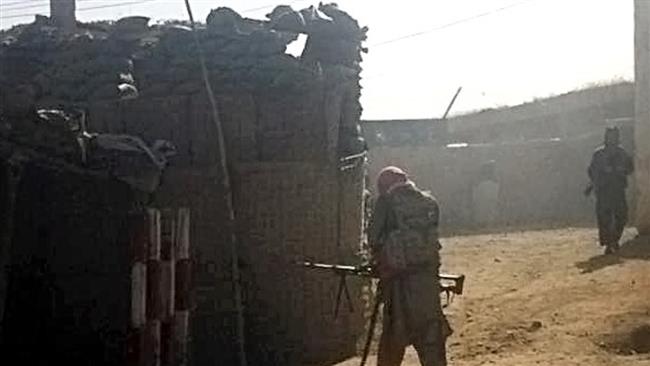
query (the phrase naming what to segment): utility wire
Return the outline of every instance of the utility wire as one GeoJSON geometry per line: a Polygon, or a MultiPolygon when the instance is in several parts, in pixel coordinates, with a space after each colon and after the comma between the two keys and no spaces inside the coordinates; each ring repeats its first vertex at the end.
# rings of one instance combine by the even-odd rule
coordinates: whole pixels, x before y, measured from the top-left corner
{"type": "MultiPolygon", "coordinates": [[[[0,3],[0,10],[5,11],[13,11],[27,9],[42,7],[48,7],[51,2],[47,1],[36,4],[34,3],[27,5],[16,7],[12,7],[6,8],[10,5],[5,5],[0,3]]],[[[257,7],[243,10],[239,13],[246,13],[253,12],[266,9],[274,8],[278,4],[276,3],[272,4],[269,4],[262,6],[257,7]]],[[[299,2],[308,1],[306,0],[294,0],[286,5],[292,5],[299,2]]],[[[80,3],[90,1],[102,1],[100,0],[77,0],[77,3],[80,3]]],[[[123,6],[120,4],[108,4],[103,6],[123,6]]],[[[82,8],[77,10],[80,11],[89,8],[82,8]]],[[[24,12],[23,14],[18,14],[19,16],[23,16],[24,12]]],[[[36,15],[34,14],[28,14],[31,15],[36,15]]]]}
{"type": "MultiPolygon", "coordinates": [[[[239,13],[246,13],[253,12],[261,10],[273,8],[279,5],[281,5],[277,3],[273,4],[270,4],[249,9],[244,10],[239,13]]],[[[290,6],[294,4],[300,2],[305,1],[307,0],[294,0],[286,4],[282,4],[290,6]]]]}
{"type": "Polygon", "coordinates": [[[24,14],[19,14],[7,16],[4,16],[0,17],[0,19],[7,19],[20,18],[31,17],[39,14],[37,13],[22,13],[24,14]]]}
{"type": "Polygon", "coordinates": [[[4,6],[8,6],[22,4],[24,3],[24,0],[20,1],[15,1],[7,3],[1,4],[0,5],[4,6]]]}
{"type": "Polygon", "coordinates": [[[515,3],[511,4],[498,8],[482,13],[466,18],[464,18],[448,23],[430,29],[409,34],[395,38],[383,41],[370,45],[370,47],[374,47],[381,46],[412,38],[420,36],[437,31],[470,21],[485,17],[528,3],[537,0],[525,0],[515,3]]]}
{"type": "MultiPolygon", "coordinates": [[[[525,0],[486,12],[470,17],[461,19],[427,30],[414,33],[393,39],[375,43],[369,47],[376,47],[397,42],[403,40],[423,35],[447,28],[494,14],[529,2],[536,1],[534,0],[525,0]]],[[[386,75],[388,73],[382,72],[378,74],[372,74],[364,76],[363,79],[366,80],[380,78],[386,75]]]]}
{"type": "MultiPolygon", "coordinates": [[[[123,3],[102,5],[82,8],[76,10],[77,12],[82,11],[92,10],[106,8],[119,7],[123,6],[140,4],[159,0],[142,0],[138,1],[135,1],[123,3]]],[[[248,13],[266,9],[274,8],[278,4],[269,4],[267,5],[243,10],[239,13],[248,13]]],[[[25,17],[29,17],[37,15],[37,13],[23,13],[19,14],[16,14],[5,16],[0,17],[0,19],[8,19],[25,17]]],[[[308,1],[306,0],[294,0],[287,5],[292,5],[299,2],[308,1]]],[[[96,0],[78,0],[78,2],[91,1],[98,1],[96,0]]],[[[36,7],[36,5],[32,5],[28,7],[36,7]]],[[[48,4],[39,5],[39,6],[44,6],[48,4]]],[[[9,10],[18,10],[16,8],[9,10]]]]}
{"type": "MultiPolygon", "coordinates": [[[[17,6],[11,6],[0,3],[0,10],[7,11],[13,11],[17,10],[33,8],[40,7],[49,7],[50,1],[40,2],[42,3],[37,4],[36,1],[31,1],[33,2],[29,2],[29,5],[17,6]]],[[[89,1],[103,1],[101,0],[76,0],[76,3],[79,3],[89,1]]],[[[54,1],[58,1],[56,0],[51,0],[54,1]]]]}
{"type": "MultiPolygon", "coordinates": [[[[151,2],[160,0],[140,0],[138,1],[124,2],[116,4],[110,4],[94,6],[87,7],[81,8],[76,10],[76,12],[86,11],[109,8],[120,7],[132,5],[137,5],[151,2]]],[[[0,17],[0,19],[7,19],[25,17],[34,16],[38,14],[34,13],[22,13],[24,14],[19,14],[0,17]]]]}
{"type": "Polygon", "coordinates": [[[125,3],[113,4],[103,5],[88,7],[78,9],[77,11],[85,11],[99,9],[110,8],[126,6],[133,5],[137,5],[150,2],[159,1],[160,0],[138,0],[140,1],[123,2],[125,3]]]}
{"type": "Polygon", "coordinates": [[[247,366],[247,361],[245,344],[245,322],[243,309],[241,283],[241,277],[239,267],[238,239],[236,232],[236,218],[234,210],[233,197],[231,182],[226,153],[225,140],[217,103],[209,77],[205,59],[205,55],[196,30],[196,25],[189,0],[184,0],[192,29],[193,38],[197,48],[198,57],[204,83],[208,98],[210,103],[212,118],[217,135],[217,141],[219,157],[216,167],[221,178],[221,187],[224,191],[227,214],[227,224],[230,236],[231,272],[233,284],[235,308],[236,308],[236,328],[239,366],[247,366]]]}
{"type": "Polygon", "coordinates": [[[5,11],[11,11],[25,9],[40,7],[48,6],[50,2],[46,2],[38,3],[32,2],[28,5],[18,6],[14,7],[10,7],[6,5],[0,3],[0,10],[5,11]]]}

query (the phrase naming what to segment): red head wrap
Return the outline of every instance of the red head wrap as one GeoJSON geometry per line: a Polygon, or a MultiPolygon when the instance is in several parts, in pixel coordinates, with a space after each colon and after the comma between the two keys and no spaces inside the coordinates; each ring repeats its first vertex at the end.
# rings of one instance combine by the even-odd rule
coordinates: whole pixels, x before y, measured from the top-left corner
{"type": "Polygon", "coordinates": [[[378,193],[382,195],[386,194],[394,185],[408,182],[408,177],[406,173],[401,169],[397,167],[393,166],[389,166],[382,169],[377,178],[377,183],[378,193]]]}

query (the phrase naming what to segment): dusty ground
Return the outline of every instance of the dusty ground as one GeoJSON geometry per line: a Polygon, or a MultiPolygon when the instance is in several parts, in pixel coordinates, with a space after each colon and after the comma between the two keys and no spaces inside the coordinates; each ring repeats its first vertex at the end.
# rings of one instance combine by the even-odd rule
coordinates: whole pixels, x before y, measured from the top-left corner
{"type": "MultiPolygon", "coordinates": [[[[462,272],[468,276],[466,295],[458,299],[446,310],[456,332],[448,342],[450,366],[500,365],[505,366],[542,365],[568,366],[573,365],[593,366],[616,365],[634,366],[650,365],[650,241],[641,239],[631,240],[633,233],[625,233],[628,242],[617,256],[602,256],[602,249],[595,243],[596,231],[583,229],[558,230],[446,238],[443,268],[450,272],[462,272]]],[[[414,351],[410,348],[403,365],[419,365],[414,351]]],[[[353,359],[338,366],[358,365],[359,359],[353,359]]],[[[368,365],[376,365],[373,357],[368,365]]]]}

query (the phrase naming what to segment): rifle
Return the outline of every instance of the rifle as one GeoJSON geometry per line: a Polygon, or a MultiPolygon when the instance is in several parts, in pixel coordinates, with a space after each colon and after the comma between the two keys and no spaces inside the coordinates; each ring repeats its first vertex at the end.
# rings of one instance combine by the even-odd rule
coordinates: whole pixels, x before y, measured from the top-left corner
{"type": "MultiPolygon", "coordinates": [[[[350,294],[348,289],[346,280],[347,276],[353,276],[371,278],[379,278],[379,275],[371,265],[360,265],[356,266],[332,264],[317,263],[306,261],[297,263],[307,269],[311,269],[332,272],[340,277],[335,309],[334,316],[337,317],[342,294],[345,293],[350,312],[354,311],[350,294]]],[[[450,303],[452,295],[463,295],[465,276],[461,274],[460,275],[440,273],[439,277],[441,284],[441,292],[445,293],[447,297],[447,305],[450,303]]],[[[365,366],[368,358],[376,324],[380,305],[382,301],[379,293],[382,289],[378,289],[378,293],[375,299],[361,361],[361,366],[365,366]]]]}
{"type": "MultiPolygon", "coordinates": [[[[335,307],[334,316],[336,319],[340,307],[341,297],[344,293],[346,298],[350,312],[354,312],[354,309],[346,280],[348,276],[352,276],[370,278],[379,278],[379,274],[375,271],[373,267],[369,265],[357,265],[357,266],[333,264],[316,263],[308,261],[297,263],[308,269],[320,270],[333,273],[340,277],[335,307]]],[[[463,295],[465,275],[459,274],[452,274],[440,273],[439,277],[441,284],[441,293],[445,293],[448,305],[453,298],[453,295],[463,295]]]]}

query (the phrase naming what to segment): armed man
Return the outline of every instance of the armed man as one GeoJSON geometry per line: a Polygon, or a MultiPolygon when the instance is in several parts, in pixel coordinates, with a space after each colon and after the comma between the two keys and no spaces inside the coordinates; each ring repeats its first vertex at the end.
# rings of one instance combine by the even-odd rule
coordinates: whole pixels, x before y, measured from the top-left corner
{"type": "Polygon", "coordinates": [[[606,128],[604,144],[594,152],[587,172],[592,183],[584,193],[588,195],[594,190],[596,198],[596,212],[600,244],[605,247],[605,254],[615,253],[619,247],[619,241],[627,222],[628,212],[625,191],[627,187],[627,178],[633,171],[633,160],[620,145],[620,134],[617,127],[606,128]]]}
{"type": "Polygon", "coordinates": [[[428,193],[417,188],[404,171],[396,167],[386,167],[380,173],[377,180],[378,196],[368,229],[368,238],[374,261],[380,277],[379,291],[384,303],[383,316],[383,325],[378,354],[378,366],[400,366],[407,346],[413,345],[423,366],[446,366],[446,339],[452,332],[442,310],[440,295],[439,271],[440,263],[439,251],[441,247],[438,238],[439,208],[437,201],[428,193]]]}

